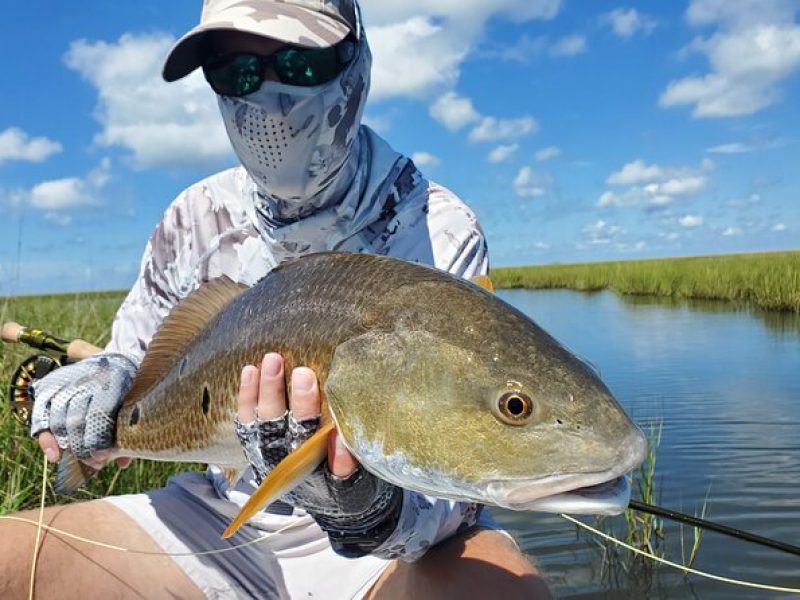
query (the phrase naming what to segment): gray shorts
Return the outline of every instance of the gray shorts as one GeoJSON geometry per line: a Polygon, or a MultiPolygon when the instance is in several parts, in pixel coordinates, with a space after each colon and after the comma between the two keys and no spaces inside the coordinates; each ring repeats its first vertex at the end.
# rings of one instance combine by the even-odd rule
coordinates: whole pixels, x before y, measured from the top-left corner
{"type": "MultiPolygon", "coordinates": [[[[363,598],[391,562],[373,556],[351,559],[342,558],[332,550],[326,535],[304,511],[295,509],[291,516],[261,512],[231,540],[221,540],[221,534],[246,500],[253,488],[243,481],[232,491],[218,471],[210,469],[207,475],[199,473],[184,473],[172,478],[165,487],[138,494],[105,498],[137,522],[175,562],[209,599],[245,598],[301,598],[350,599],[363,598]],[[230,549],[224,553],[198,554],[219,549],[230,549]]],[[[498,529],[487,511],[483,511],[478,526],[498,529]]]]}

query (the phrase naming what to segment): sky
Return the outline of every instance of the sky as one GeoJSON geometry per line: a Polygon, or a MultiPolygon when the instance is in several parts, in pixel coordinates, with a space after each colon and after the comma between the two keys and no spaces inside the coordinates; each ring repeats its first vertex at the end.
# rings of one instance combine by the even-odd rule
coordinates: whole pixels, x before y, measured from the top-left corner
{"type": "MultiPolygon", "coordinates": [[[[492,266],[563,263],[800,248],[800,0],[686,0],[626,2],[617,0],[362,0],[362,7],[374,58],[372,86],[364,121],[415,162],[428,178],[452,189],[476,211],[487,237],[492,266]]],[[[235,164],[212,93],[199,72],[171,85],[160,81],[161,64],[173,42],[199,21],[200,0],[72,1],[28,0],[7,5],[0,27],[0,296],[129,287],[135,278],[144,246],[164,210],[183,188],[204,177],[235,164]]]]}

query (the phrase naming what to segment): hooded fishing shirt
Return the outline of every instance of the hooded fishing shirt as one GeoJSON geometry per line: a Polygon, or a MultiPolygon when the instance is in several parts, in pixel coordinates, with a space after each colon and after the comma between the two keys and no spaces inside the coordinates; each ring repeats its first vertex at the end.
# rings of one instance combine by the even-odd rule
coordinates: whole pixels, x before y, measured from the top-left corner
{"type": "MultiPolygon", "coordinates": [[[[361,167],[347,193],[337,205],[322,207],[301,218],[285,215],[265,202],[256,183],[242,166],[224,171],[190,186],[169,206],[146,246],[138,277],[114,320],[109,351],[122,352],[141,359],[155,332],[173,307],[205,282],[223,276],[251,286],[285,260],[310,253],[331,250],[385,255],[433,266],[465,278],[487,274],[488,260],[485,238],[473,212],[450,191],[425,179],[410,160],[395,152],[367,126],[360,127],[357,140],[361,167]]],[[[446,501],[406,491],[398,527],[374,554],[388,558],[417,559],[432,545],[454,534],[461,526],[474,524],[477,516],[475,504],[446,501]]],[[[210,475],[216,488],[228,492],[220,472],[211,470],[210,475]]]]}

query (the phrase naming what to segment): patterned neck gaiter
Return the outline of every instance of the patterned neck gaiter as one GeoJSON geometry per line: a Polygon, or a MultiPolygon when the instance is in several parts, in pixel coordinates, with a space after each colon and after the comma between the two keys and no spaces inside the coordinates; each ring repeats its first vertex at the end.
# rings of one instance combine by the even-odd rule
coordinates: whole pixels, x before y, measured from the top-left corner
{"type": "Polygon", "coordinates": [[[371,55],[363,29],[355,57],[337,78],[324,85],[306,88],[266,80],[257,92],[239,98],[218,96],[218,101],[227,132],[237,157],[257,186],[256,209],[273,226],[277,223],[291,223],[338,203],[349,193],[359,170],[369,167],[358,159],[364,155],[359,148],[359,128],[370,84],[371,55]]]}

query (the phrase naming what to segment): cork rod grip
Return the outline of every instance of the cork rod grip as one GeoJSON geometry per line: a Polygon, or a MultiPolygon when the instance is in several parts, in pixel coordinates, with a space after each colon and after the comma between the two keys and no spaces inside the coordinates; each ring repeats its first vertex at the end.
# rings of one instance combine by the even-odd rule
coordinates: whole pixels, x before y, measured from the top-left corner
{"type": "Polygon", "coordinates": [[[92,356],[101,352],[102,349],[80,339],[76,339],[68,345],[66,354],[71,361],[79,361],[92,356]]]}
{"type": "Polygon", "coordinates": [[[2,327],[0,334],[5,343],[25,343],[37,349],[64,352],[71,361],[79,361],[102,351],[101,349],[83,340],[78,339],[68,342],[55,338],[40,330],[30,330],[14,322],[7,322],[2,327]]]}
{"type": "Polygon", "coordinates": [[[2,340],[7,343],[18,343],[21,335],[24,330],[22,326],[14,322],[8,322],[2,325],[2,340]]]}

